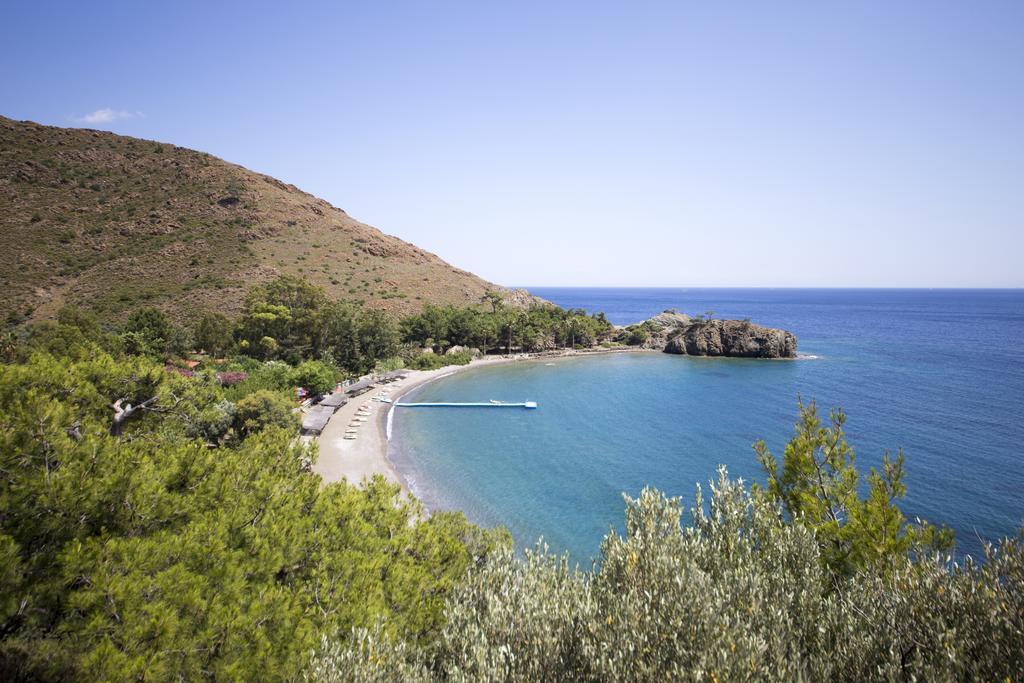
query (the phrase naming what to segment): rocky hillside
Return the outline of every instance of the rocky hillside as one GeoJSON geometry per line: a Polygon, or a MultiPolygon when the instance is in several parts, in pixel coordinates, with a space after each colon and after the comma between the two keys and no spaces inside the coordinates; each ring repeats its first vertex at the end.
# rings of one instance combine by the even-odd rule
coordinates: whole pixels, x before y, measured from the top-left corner
{"type": "Polygon", "coordinates": [[[8,323],[50,315],[66,301],[89,307],[106,317],[118,318],[137,305],[157,305],[178,319],[199,308],[237,313],[249,286],[284,273],[301,276],[324,288],[333,297],[359,301],[398,313],[416,312],[425,302],[463,305],[478,302],[487,289],[503,289],[448,264],[435,255],[351,218],[344,211],[278,180],[189,149],[92,130],[58,128],[0,118],[0,288],[0,314],[8,323]]]}

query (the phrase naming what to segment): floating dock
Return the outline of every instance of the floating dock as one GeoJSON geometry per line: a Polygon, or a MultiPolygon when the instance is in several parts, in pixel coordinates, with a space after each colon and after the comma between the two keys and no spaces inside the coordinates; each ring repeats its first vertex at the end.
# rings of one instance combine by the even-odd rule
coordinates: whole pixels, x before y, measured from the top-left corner
{"type": "Polygon", "coordinates": [[[538,407],[536,401],[528,401],[524,402],[513,403],[495,402],[419,402],[409,403],[399,402],[393,404],[397,407],[477,407],[500,408],[516,408],[535,409],[538,407]]]}

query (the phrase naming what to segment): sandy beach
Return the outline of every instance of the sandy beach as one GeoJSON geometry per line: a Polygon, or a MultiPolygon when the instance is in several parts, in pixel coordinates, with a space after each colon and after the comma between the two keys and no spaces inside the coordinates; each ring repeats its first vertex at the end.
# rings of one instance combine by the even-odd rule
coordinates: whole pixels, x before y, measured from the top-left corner
{"type": "Polygon", "coordinates": [[[411,370],[406,378],[397,382],[379,386],[352,400],[337,411],[316,441],[319,446],[319,457],[313,468],[327,483],[343,480],[359,483],[378,474],[408,491],[406,484],[388,457],[388,441],[386,431],[388,412],[395,408],[392,404],[374,400],[382,392],[394,402],[417,387],[433,380],[467,370],[503,363],[552,360],[596,353],[621,352],[636,352],[636,349],[614,349],[589,352],[569,352],[538,354],[523,354],[511,357],[506,356],[476,360],[467,365],[446,367],[428,371],[411,370]],[[355,429],[356,439],[344,439],[347,429],[355,429]],[[365,421],[359,421],[360,413],[364,413],[365,421]]]}
{"type": "Polygon", "coordinates": [[[398,484],[407,491],[405,483],[388,458],[388,444],[386,429],[388,413],[395,406],[373,399],[383,392],[391,400],[396,401],[415,388],[433,380],[473,368],[524,359],[503,357],[478,360],[467,365],[446,367],[431,371],[411,370],[405,379],[378,387],[350,401],[336,412],[317,440],[319,447],[319,457],[313,468],[327,483],[343,480],[358,483],[379,474],[389,481],[398,484]],[[344,439],[347,429],[356,429],[356,439],[344,439]],[[366,421],[360,423],[356,419],[360,412],[365,413],[366,421]]]}

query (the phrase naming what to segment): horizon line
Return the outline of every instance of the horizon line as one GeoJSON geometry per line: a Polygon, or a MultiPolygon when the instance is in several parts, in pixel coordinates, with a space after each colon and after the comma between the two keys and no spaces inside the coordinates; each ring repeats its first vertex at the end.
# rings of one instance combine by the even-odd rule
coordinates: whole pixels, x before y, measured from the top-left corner
{"type": "Polygon", "coordinates": [[[705,289],[720,289],[811,290],[878,290],[901,291],[933,291],[937,290],[950,291],[1019,291],[1024,290],[1024,286],[887,286],[869,286],[865,285],[847,286],[795,286],[749,285],[507,285],[511,289],[529,289],[533,288],[546,289],[705,289]]]}

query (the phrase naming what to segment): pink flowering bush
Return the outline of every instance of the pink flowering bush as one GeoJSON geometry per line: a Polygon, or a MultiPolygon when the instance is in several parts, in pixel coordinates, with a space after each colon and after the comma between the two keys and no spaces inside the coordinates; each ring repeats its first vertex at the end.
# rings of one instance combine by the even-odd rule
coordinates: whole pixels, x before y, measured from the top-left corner
{"type": "Polygon", "coordinates": [[[222,386],[232,386],[240,383],[244,381],[248,378],[248,373],[241,371],[230,371],[226,372],[218,373],[218,378],[222,386]]]}

